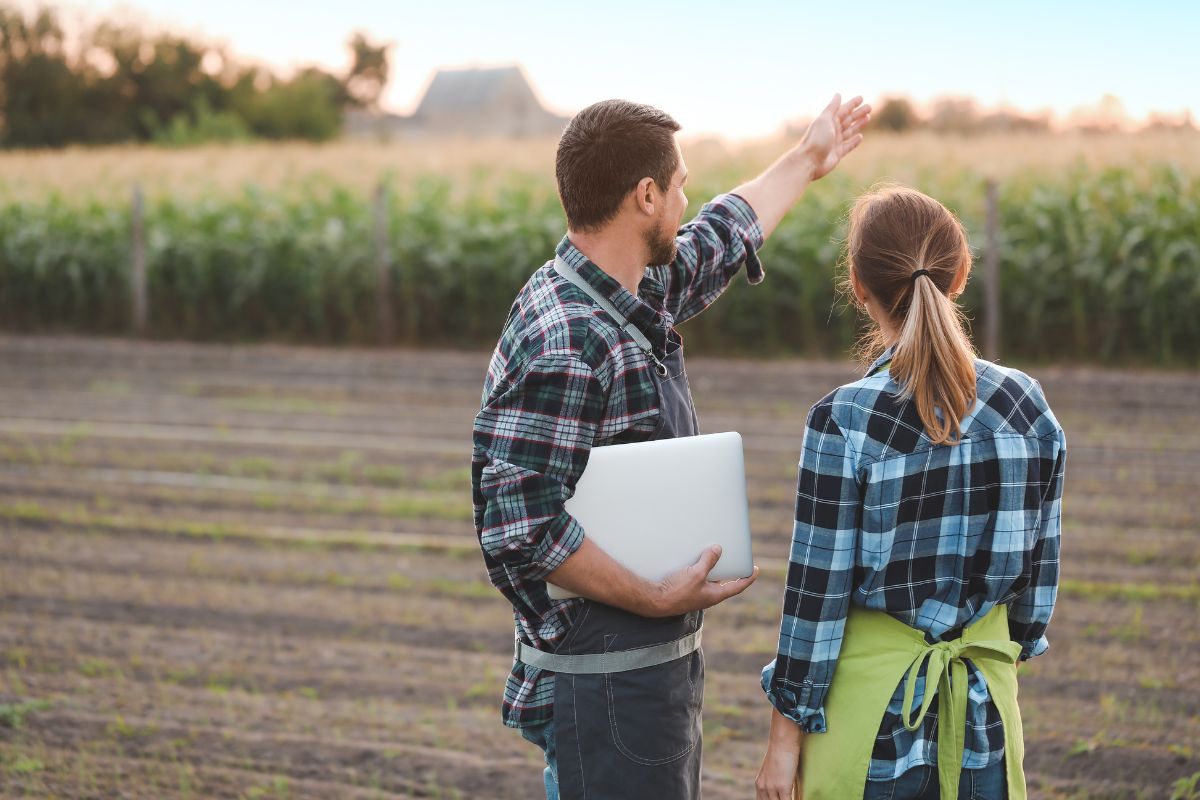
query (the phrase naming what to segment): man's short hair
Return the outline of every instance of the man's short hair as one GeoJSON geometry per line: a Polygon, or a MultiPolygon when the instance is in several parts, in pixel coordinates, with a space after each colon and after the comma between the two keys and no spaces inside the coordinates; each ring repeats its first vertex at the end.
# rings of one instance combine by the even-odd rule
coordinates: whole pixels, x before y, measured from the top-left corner
{"type": "Polygon", "coordinates": [[[618,99],[597,102],[576,114],[566,127],[558,145],[556,157],[556,177],[559,194],[570,228],[576,230],[595,230],[615,217],[624,198],[643,178],[650,177],[665,192],[678,165],[674,136],[681,126],[669,115],[651,106],[618,99]]]}

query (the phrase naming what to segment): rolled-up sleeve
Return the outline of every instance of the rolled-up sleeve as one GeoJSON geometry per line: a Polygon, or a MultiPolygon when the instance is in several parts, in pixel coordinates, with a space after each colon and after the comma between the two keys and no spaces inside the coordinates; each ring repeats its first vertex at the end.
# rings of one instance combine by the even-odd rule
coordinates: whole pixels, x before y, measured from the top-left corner
{"type": "Polygon", "coordinates": [[[665,305],[677,324],[697,315],[718,298],[744,264],[749,283],[756,284],[762,281],[765,273],[757,252],[764,243],[764,234],[756,213],[746,201],[736,194],[728,193],[718,196],[704,205],[694,219],[678,230],[676,237],[677,255],[672,264],[649,268],[648,273],[663,284],[666,294],[665,305]]]}
{"type": "Polygon", "coordinates": [[[839,655],[853,586],[853,572],[861,515],[861,497],[854,453],[830,412],[828,402],[813,407],[807,422],[798,477],[796,513],[776,659],[762,669],[761,684],[774,708],[812,734],[827,731],[823,706],[839,655]]]}
{"type": "Polygon", "coordinates": [[[1054,465],[1042,503],[1039,524],[1038,540],[1030,553],[1029,582],[1022,593],[1010,604],[1008,614],[1010,637],[1021,645],[1022,649],[1019,659],[1024,660],[1043,654],[1049,647],[1046,631],[1056,602],[1059,582],[1059,550],[1061,534],[1061,512],[1066,453],[1065,433],[1059,429],[1057,436],[1057,453],[1046,461],[1054,465]]]}
{"type": "Polygon", "coordinates": [[[478,470],[478,493],[482,511],[478,520],[479,538],[492,582],[519,605],[538,616],[549,608],[542,580],[581,546],[585,531],[564,507],[585,467],[605,406],[607,389],[594,370],[576,356],[549,354],[533,359],[509,387],[486,404],[476,417],[473,436],[478,470]]]}

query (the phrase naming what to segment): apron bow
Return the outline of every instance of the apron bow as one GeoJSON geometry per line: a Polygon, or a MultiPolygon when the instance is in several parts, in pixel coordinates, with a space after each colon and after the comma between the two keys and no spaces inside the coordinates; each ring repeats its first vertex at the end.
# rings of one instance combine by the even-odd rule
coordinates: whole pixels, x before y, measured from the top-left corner
{"type": "Polygon", "coordinates": [[[941,758],[939,753],[962,753],[964,748],[968,691],[966,658],[989,659],[1014,664],[1021,653],[1021,644],[1008,640],[980,640],[970,641],[961,638],[951,641],[941,641],[926,646],[914,659],[906,673],[904,699],[901,714],[905,727],[911,731],[920,726],[935,695],[942,695],[938,725],[938,765],[941,797],[956,797],[962,764],[960,755],[957,759],[941,758]],[[916,719],[911,719],[915,686],[921,666],[928,661],[925,682],[925,693],[916,719]]]}

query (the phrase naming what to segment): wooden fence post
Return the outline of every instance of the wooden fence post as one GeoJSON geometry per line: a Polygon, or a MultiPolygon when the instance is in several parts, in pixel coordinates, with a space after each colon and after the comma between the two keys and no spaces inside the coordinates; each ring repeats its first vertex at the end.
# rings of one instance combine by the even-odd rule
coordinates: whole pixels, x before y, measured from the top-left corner
{"type": "Polygon", "coordinates": [[[388,197],[387,184],[381,181],[376,190],[374,200],[374,235],[376,275],[377,314],[379,343],[385,345],[391,343],[394,332],[391,290],[388,213],[388,197]]]}
{"type": "Polygon", "coordinates": [[[997,361],[1000,356],[1000,299],[999,246],[997,187],[995,179],[989,178],[986,183],[986,238],[984,296],[985,332],[985,358],[991,361],[997,361]]]}
{"type": "Polygon", "coordinates": [[[146,333],[147,319],[145,244],[143,217],[143,195],[140,185],[135,184],[133,188],[131,216],[131,258],[132,324],[134,334],[138,337],[144,337],[146,333]]]}

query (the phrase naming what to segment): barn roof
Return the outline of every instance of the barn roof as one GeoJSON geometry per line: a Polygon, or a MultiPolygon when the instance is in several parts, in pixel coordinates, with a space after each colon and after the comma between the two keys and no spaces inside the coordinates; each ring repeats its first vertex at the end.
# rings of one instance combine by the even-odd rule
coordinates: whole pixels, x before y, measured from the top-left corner
{"type": "Polygon", "coordinates": [[[447,69],[440,70],[436,73],[415,113],[419,117],[433,114],[460,113],[469,112],[486,106],[505,92],[515,90],[522,94],[527,94],[536,106],[540,106],[521,69],[517,66],[489,68],[447,69]]]}

